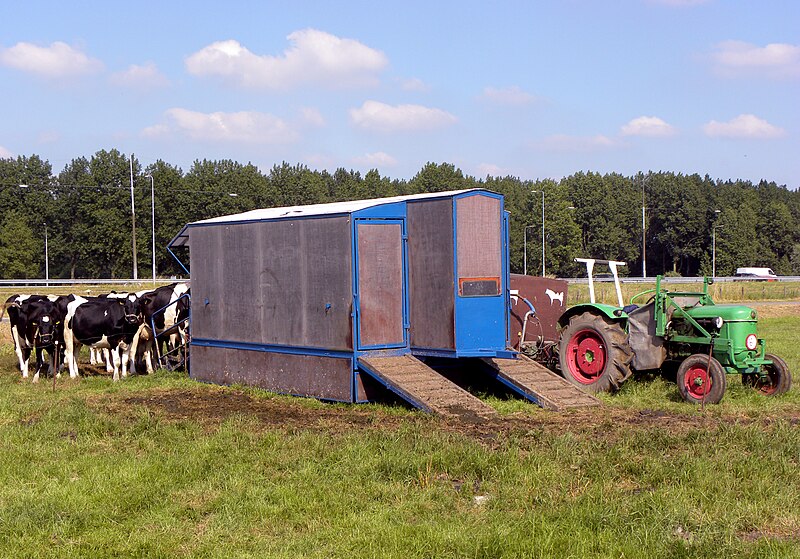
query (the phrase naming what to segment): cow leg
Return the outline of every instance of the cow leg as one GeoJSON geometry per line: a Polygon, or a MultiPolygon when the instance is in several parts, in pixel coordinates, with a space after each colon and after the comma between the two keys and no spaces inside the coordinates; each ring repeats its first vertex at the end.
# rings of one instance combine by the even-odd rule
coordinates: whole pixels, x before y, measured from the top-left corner
{"type": "Polygon", "coordinates": [[[65,338],[64,351],[64,360],[65,364],[69,369],[70,378],[73,379],[78,377],[78,369],[76,357],[76,352],[80,350],[80,343],[77,343],[70,330],[65,330],[64,340],[65,338]]]}
{"type": "Polygon", "coordinates": [[[94,348],[90,347],[89,349],[90,355],[90,365],[96,365],[98,360],[97,359],[97,350],[94,348]]]}
{"type": "Polygon", "coordinates": [[[33,377],[32,382],[37,383],[39,379],[42,367],[44,366],[43,359],[43,349],[37,347],[35,351],[36,359],[36,371],[33,377]]]}
{"type": "Polygon", "coordinates": [[[29,366],[31,351],[31,349],[27,347],[22,347],[21,350],[21,360],[20,360],[22,375],[23,378],[27,379],[29,375],[29,366]]]}
{"type": "Polygon", "coordinates": [[[121,366],[121,370],[122,378],[126,378],[128,376],[127,365],[128,367],[128,362],[131,358],[131,351],[134,346],[133,344],[127,344],[121,343],[118,347],[117,351],[122,353],[121,366]]]}
{"type": "Polygon", "coordinates": [[[143,334],[145,328],[146,328],[144,324],[141,324],[133,338],[127,353],[129,357],[130,361],[130,370],[131,374],[136,374],[136,357],[138,349],[138,345],[140,341],[140,338],[143,334]]]}
{"type": "Polygon", "coordinates": [[[119,381],[119,368],[120,364],[119,345],[115,348],[109,351],[113,359],[113,381],[119,381]]]}
{"type": "Polygon", "coordinates": [[[18,367],[21,373],[23,370],[23,363],[24,361],[22,353],[22,348],[21,343],[18,336],[18,330],[17,326],[11,326],[11,332],[12,340],[14,344],[15,353],[18,359],[18,367]]]}
{"type": "Polygon", "coordinates": [[[112,364],[112,355],[113,351],[107,348],[102,348],[103,355],[106,365],[106,369],[107,373],[111,373],[114,371],[114,367],[112,364]]]}

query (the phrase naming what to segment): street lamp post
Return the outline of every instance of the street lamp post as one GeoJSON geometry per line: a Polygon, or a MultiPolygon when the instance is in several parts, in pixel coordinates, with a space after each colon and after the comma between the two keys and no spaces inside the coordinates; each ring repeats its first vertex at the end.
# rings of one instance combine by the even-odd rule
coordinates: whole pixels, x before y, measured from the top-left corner
{"type": "Polygon", "coordinates": [[[49,286],[49,264],[48,243],[48,239],[47,224],[45,221],[44,226],[44,238],[45,260],[45,264],[46,286],[49,286]]]}
{"type": "Polygon", "coordinates": [[[712,279],[716,280],[716,230],[724,228],[724,225],[714,225],[712,228],[712,279]]]}
{"type": "Polygon", "coordinates": [[[134,190],[133,163],[133,153],[131,153],[130,162],[130,194],[131,200],[132,222],[132,249],[133,271],[133,280],[138,280],[138,270],[137,257],[136,238],[135,215],[134,190]]]}
{"type": "Polygon", "coordinates": [[[540,191],[534,190],[530,193],[541,193],[542,197],[542,256],[542,277],[545,277],[546,273],[545,254],[545,198],[545,194],[544,190],[540,191]]]}
{"type": "Polygon", "coordinates": [[[714,219],[712,223],[712,280],[716,280],[716,267],[715,263],[716,259],[716,229],[724,227],[720,225],[719,226],[714,223],[721,212],[722,211],[716,208],[713,215],[714,219]]]}
{"type": "Polygon", "coordinates": [[[523,274],[527,276],[527,240],[528,232],[527,234],[528,229],[535,227],[534,225],[528,225],[530,226],[525,226],[524,233],[524,269],[523,274]]]}
{"type": "Polygon", "coordinates": [[[153,285],[156,285],[156,261],[155,228],[155,217],[154,194],[154,178],[152,174],[147,176],[150,178],[151,186],[151,219],[152,241],[152,277],[153,285]]]}
{"type": "Polygon", "coordinates": [[[645,183],[644,179],[641,180],[642,186],[642,278],[646,278],[646,224],[645,189],[645,183]]]}

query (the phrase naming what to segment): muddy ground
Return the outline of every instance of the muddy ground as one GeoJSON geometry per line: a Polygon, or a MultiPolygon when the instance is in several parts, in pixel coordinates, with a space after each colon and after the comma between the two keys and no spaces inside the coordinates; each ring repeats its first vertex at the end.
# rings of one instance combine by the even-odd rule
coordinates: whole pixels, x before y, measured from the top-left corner
{"type": "Polygon", "coordinates": [[[210,431],[216,430],[224,421],[239,416],[251,418],[256,429],[320,430],[333,434],[347,434],[359,429],[379,428],[391,430],[404,426],[417,425],[460,434],[492,447],[516,435],[573,433],[582,437],[609,441],[621,437],[630,429],[663,428],[673,434],[686,433],[697,429],[714,430],[723,423],[756,424],[766,427],[777,421],[786,421],[800,427],[800,408],[771,416],[750,417],[742,413],[703,413],[692,407],[684,413],[659,410],[604,407],[556,413],[532,408],[530,412],[520,412],[486,419],[476,418],[470,420],[436,417],[421,413],[390,413],[374,406],[321,404],[310,406],[303,402],[265,396],[254,397],[243,391],[232,388],[204,387],[198,390],[176,389],[157,389],[111,401],[98,401],[94,405],[110,413],[127,414],[134,408],[143,407],[156,416],[168,421],[190,420],[210,431]]]}

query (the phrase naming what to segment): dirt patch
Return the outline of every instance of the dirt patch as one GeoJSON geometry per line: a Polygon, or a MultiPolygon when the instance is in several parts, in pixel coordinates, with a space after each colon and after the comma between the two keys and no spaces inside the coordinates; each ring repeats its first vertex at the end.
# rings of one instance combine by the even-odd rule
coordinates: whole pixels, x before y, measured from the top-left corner
{"type": "Polygon", "coordinates": [[[345,432],[354,428],[389,425],[398,425],[403,421],[401,417],[353,406],[346,408],[322,405],[316,408],[282,399],[254,398],[241,391],[229,389],[188,390],[155,390],[126,397],[121,400],[106,402],[102,406],[112,412],[121,413],[132,406],[142,406],[170,420],[191,420],[207,427],[214,427],[236,415],[254,417],[265,429],[274,428],[324,429],[335,432],[345,432]]]}
{"type": "MultiPolygon", "coordinates": [[[[403,425],[423,425],[469,437],[491,447],[499,444],[510,435],[570,433],[586,438],[610,441],[619,440],[634,430],[649,429],[662,429],[672,434],[686,433],[698,429],[713,430],[723,423],[760,424],[766,428],[777,418],[752,419],[742,415],[717,416],[698,412],[676,413],[657,410],[638,410],[604,407],[558,413],[532,408],[531,413],[518,413],[469,421],[427,415],[422,413],[392,414],[373,407],[328,405],[309,406],[307,402],[295,402],[282,398],[255,398],[242,391],[230,388],[209,388],[201,390],[155,390],[97,404],[114,414],[129,414],[131,408],[141,406],[169,421],[190,420],[212,431],[226,420],[237,415],[255,418],[259,427],[265,429],[296,429],[323,430],[333,434],[350,432],[354,429],[395,429],[403,425]]],[[[779,418],[794,422],[800,421],[797,416],[779,418]]]]}
{"type": "Polygon", "coordinates": [[[747,302],[743,304],[751,307],[757,310],[759,318],[795,317],[800,316],[800,302],[747,302]]]}

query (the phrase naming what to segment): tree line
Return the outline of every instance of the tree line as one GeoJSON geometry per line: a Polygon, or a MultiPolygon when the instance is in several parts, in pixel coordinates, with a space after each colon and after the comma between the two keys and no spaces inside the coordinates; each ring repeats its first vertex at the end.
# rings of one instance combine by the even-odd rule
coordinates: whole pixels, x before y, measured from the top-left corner
{"type": "Polygon", "coordinates": [[[50,278],[132,277],[130,176],[132,164],[138,273],[149,278],[151,267],[151,181],[154,188],[156,265],[159,277],[184,274],[165,247],[183,225],[192,221],[259,208],[320,203],[482,187],[503,194],[510,219],[511,272],[539,274],[542,268],[542,195],[544,199],[544,236],[546,272],[550,276],[571,277],[586,273],[573,260],[580,256],[627,261],[626,275],[641,275],[644,248],[647,275],[664,274],[691,276],[712,273],[712,241],[716,241],[716,275],[731,275],[740,266],[768,266],[781,275],[800,275],[800,194],[769,181],[726,180],[662,171],[626,176],[614,173],[579,172],[559,180],[523,180],[514,176],[475,178],[448,163],[427,163],[411,180],[393,179],[373,170],[365,174],[341,168],[332,173],[283,162],[264,174],[256,166],[228,160],[196,160],[187,171],[161,160],[146,166],[114,149],[74,159],[55,175],[50,163],[36,155],[0,159],[0,278],[43,278],[45,273],[44,243],[46,227],[50,278]]]}

